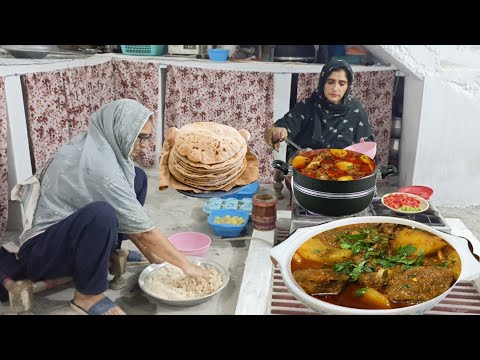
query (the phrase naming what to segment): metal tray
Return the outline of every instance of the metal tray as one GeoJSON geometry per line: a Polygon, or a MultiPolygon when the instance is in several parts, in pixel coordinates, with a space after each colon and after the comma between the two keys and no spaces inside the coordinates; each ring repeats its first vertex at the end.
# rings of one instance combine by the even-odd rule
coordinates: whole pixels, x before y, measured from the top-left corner
{"type": "Polygon", "coordinates": [[[44,58],[48,55],[58,55],[74,57],[84,57],[92,55],[96,53],[96,49],[80,49],[77,51],[68,51],[60,48],[56,45],[0,45],[1,49],[2,48],[15,58],[38,59],[44,58]]]}
{"type": "Polygon", "coordinates": [[[208,295],[198,298],[177,300],[162,298],[148,291],[145,287],[145,281],[154,271],[158,271],[169,263],[166,262],[159,264],[151,264],[142,271],[139,277],[139,286],[149,296],[165,304],[173,306],[184,307],[197,305],[207,301],[223,290],[229,281],[229,275],[226,269],[221,265],[214,261],[200,257],[186,256],[193,264],[201,266],[205,268],[207,265],[215,267],[220,272],[222,279],[222,284],[218,290],[208,295]]]}

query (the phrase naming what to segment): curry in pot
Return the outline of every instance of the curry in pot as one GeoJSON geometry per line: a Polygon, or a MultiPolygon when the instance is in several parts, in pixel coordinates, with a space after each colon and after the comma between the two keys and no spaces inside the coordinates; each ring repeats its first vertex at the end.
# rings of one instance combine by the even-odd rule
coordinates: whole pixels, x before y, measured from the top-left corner
{"type": "Polygon", "coordinates": [[[387,223],[367,223],[343,226],[323,232],[309,239],[299,247],[292,258],[291,269],[294,278],[307,294],[324,301],[341,306],[363,309],[391,309],[409,306],[424,302],[434,298],[448,290],[459,277],[461,270],[460,257],[453,247],[441,238],[428,232],[403,225],[387,223]]]}
{"type": "Polygon", "coordinates": [[[324,180],[346,181],[359,179],[372,174],[375,170],[375,164],[372,159],[365,155],[354,151],[342,149],[318,149],[304,152],[296,156],[292,162],[292,167],[300,173],[304,175],[315,179],[324,180]]]}

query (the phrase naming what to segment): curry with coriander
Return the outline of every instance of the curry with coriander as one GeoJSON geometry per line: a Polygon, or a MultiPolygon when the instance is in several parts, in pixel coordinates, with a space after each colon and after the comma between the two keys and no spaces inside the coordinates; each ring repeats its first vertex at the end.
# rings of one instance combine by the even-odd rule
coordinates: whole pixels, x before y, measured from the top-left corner
{"type": "Polygon", "coordinates": [[[460,276],[461,268],[460,256],[450,244],[441,238],[429,232],[403,225],[388,223],[364,223],[339,227],[323,232],[309,239],[300,246],[294,254],[291,263],[291,271],[296,282],[310,295],[318,299],[341,306],[363,309],[391,309],[409,306],[424,302],[434,298],[448,290],[460,276]]]}

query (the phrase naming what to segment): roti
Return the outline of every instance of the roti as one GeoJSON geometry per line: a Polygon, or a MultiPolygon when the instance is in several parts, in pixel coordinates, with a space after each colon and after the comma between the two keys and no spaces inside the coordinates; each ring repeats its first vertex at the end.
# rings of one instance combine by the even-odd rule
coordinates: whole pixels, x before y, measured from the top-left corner
{"type": "Polygon", "coordinates": [[[246,151],[247,145],[245,138],[234,128],[230,126],[212,122],[197,122],[195,123],[187,124],[178,131],[175,140],[175,149],[180,155],[185,157],[192,162],[211,165],[225,162],[240,152],[246,151]]]}

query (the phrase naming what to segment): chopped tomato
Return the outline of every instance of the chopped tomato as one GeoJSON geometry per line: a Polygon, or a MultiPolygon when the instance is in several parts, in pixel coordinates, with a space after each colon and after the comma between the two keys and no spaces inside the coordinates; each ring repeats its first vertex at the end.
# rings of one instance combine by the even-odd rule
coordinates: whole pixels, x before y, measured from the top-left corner
{"type": "Polygon", "coordinates": [[[394,209],[398,209],[405,206],[414,208],[420,210],[421,206],[421,204],[419,200],[409,196],[405,194],[392,194],[384,198],[384,203],[388,206],[394,209]]]}

